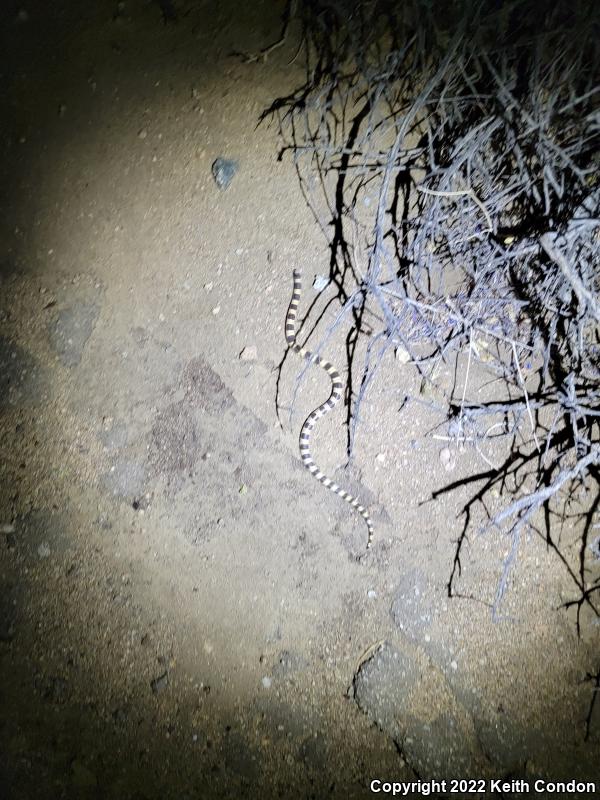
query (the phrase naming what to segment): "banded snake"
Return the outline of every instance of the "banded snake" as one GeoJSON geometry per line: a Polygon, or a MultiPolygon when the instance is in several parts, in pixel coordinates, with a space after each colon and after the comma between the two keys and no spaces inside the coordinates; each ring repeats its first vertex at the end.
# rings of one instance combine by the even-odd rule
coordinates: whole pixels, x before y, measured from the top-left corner
{"type": "Polygon", "coordinates": [[[341,488],[321,471],[312,458],[310,447],[310,436],[318,420],[331,411],[341,398],[343,390],[343,384],[338,371],[332,364],[300,346],[296,339],[296,319],[302,291],[301,274],[299,270],[293,270],[293,291],[286,317],[285,326],[285,334],[287,343],[290,349],[311,363],[316,364],[326,371],[332,382],[332,389],[329,398],[322,404],[311,412],[303,423],[299,438],[299,450],[303,465],[315,478],[327,488],[348,502],[365,520],[368,529],[367,550],[371,547],[374,529],[372,521],[368,512],[358,499],[341,488]]]}

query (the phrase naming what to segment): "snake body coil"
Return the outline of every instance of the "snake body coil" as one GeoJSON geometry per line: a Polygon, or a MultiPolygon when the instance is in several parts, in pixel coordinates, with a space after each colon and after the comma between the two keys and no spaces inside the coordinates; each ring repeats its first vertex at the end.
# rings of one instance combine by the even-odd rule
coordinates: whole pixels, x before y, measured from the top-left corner
{"type": "Polygon", "coordinates": [[[296,332],[295,325],[302,287],[301,280],[301,273],[297,270],[293,271],[293,293],[286,317],[285,329],[286,341],[291,349],[310,362],[318,365],[326,371],[332,381],[332,390],[328,399],[321,405],[309,414],[302,427],[299,439],[299,447],[302,463],[316,479],[333,492],[342,498],[361,514],[367,525],[368,531],[367,550],[371,546],[374,528],[368,512],[360,503],[358,499],[352,496],[324,474],[320,470],[313,460],[310,450],[310,436],[318,420],[329,412],[338,402],[342,398],[343,386],[339,373],[332,364],[298,345],[296,341],[296,332]]]}

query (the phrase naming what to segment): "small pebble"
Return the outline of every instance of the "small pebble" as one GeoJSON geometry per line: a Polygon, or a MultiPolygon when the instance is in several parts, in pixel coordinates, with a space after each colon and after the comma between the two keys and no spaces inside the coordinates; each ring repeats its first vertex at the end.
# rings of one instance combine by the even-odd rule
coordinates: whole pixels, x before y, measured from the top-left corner
{"type": "Polygon", "coordinates": [[[51,549],[47,543],[43,542],[37,549],[38,556],[41,558],[45,558],[49,557],[51,553],[51,549]]]}
{"type": "Polygon", "coordinates": [[[167,688],[168,684],[168,676],[167,671],[161,675],[153,679],[150,683],[153,694],[159,694],[167,688]]]}
{"type": "Polygon", "coordinates": [[[377,598],[377,594],[375,590],[373,589],[369,589],[367,592],[367,597],[370,599],[375,599],[377,598]]]}
{"type": "Polygon", "coordinates": [[[262,679],[262,684],[263,688],[268,689],[270,688],[272,684],[272,680],[268,676],[264,676],[262,679]]]}
{"type": "Polygon", "coordinates": [[[403,364],[406,364],[411,361],[411,356],[409,352],[404,347],[400,345],[400,346],[396,347],[395,352],[396,360],[403,364]]]}
{"type": "Polygon", "coordinates": [[[456,461],[454,456],[450,448],[446,447],[441,450],[439,455],[440,461],[445,470],[449,472],[453,470],[456,465],[456,461]]]}
{"type": "Polygon", "coordinates": [[[458,669],[458,665],[456,661],[454,659],[450,664],[451,669],[455,671],[458,669]]]}
{"type": "Polygon", "coordinates": [[[219,314],[220,310],[220,306],[217,306],[212,309],[212,314],[215,316],[219,314]]]}
{"type": "Polygon", "coordinates": [[[7,534],[14,533],[15,531],[15,525],[11,523],[5,523],[0,525],[0,533],[7,534]]]}
{"type": "Polygon", "coordinates": [[[147,138],[147,130],[145,129],[141,129],[138,133],[138,138],[143,140],[143,139],[147,138]]]}
{"type": "Polygon", "coordinates": [[[314,280],[313,284],[313,288],[318,292],[322,292],[326,287],[330,283],[329,278],[321,275],[317,275],[314,280]]]}
{"type": "Polygon", "coordinates": [[[224,190],[228,188],[238,169],[238,165],[235,161],[219,157],[213,163],[211,169],[214,180],[218,187],[224,190]]]}

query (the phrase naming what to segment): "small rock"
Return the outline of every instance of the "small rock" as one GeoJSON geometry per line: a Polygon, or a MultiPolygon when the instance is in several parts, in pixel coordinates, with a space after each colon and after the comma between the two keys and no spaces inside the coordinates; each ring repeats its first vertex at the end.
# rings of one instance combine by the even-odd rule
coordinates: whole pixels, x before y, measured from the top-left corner
{"type": "Polygon", "coordinates": [[[386,454],[382,452],[378,454],[377,453],[376,459],[379,463],[384,464],[386,459],[386,454]]]}
{"type": "Polygon", "coordinates": [[[454,470],[456,464],[456,460],[450,448],[446,447],[441,450],[439,455],[440,461],[445,470],[449,472],[454,470]]]}
{"type": "Polygon", "coordinates": [[[314,280],[313,284],[313,288],[318,292],[322,292],[326,288],[329,283],[329,278],[321,275],[317,275],[314,280]]]}
{"type": "Polygon", "coordinates": [[[488,342],[482,339],[475,339],[472,344],[473,349],[476,356],[483,362],[489,362],[494,360],[494,356],[489,351],[489,346],[488,342]]]}
{"type": "Polygon", "coordinates": [[[235,161],[219,157],[213,162],[211,169],[213,177],[217,186],[221,189],[227,189],[236,173],[238,170],[238,165],[235,161]]]}
{"type": "Polygon", "coordinates": [[[263,688],[267,689],[271,688],[272,682],[271,678],[267,676],[264,676],[261,681],[263,688]]]}
{"type": "Polygon", "coordinates": [[[411,356],[407,349],[400,345],[400,346],[396,347],[395,352],[396,359],[401,363],[406,364],[411,361],[411,356]]]}
{"type": "Polygon", "coordinates": [[[220,310],[220,306],[217,306],[212,309],[212,314],[215,316],[219,314],[220,310]]]}
{"type": "Polygon", "coordinates": [[[147,130],[144,128],[138,132],[138,138],[143,140],[147,138],[147,130]]]}
{"type": "Polygon", "coordinates": [[[51,555],[51,550],[49,546],[46,542],[42,542],[37,549],[38,556],[41,558],[47,558],[51,555]]]}
{"type": "Polygon", "coordinates": [[[15,531],[15,525],[11,523],[5,523],[0,525],[0,533],[4,534],[8,534],[16,532],[15,531]]]}
{"type": "Polygon", "coordinates": [[[253,345],[251,346],[246,346],[241,352],[239,356],[240,360],[245,361],[253,361],[257,360],[257,347],[253,345]]]}
{"type": "Polygon", "coordinates": [[[80,364],[87,343],[94,330],[100,311],[100,305],[91,301],[90,303],[78,303],[61,310],[56,318],[49,320],[48,325],[51,346],[64,366],[71,368],[76,367],[80,364]]]}
{"type": "Polygon", "coordinates": [[[152,692],[156,695],[162,692],[167,688],[168,684],[168,673],[166,672],[154,679],[150,683],[152,692]]]}
{"type": "Polygon", "coordinates": [[[367,597],[370,599],[376,599],[377,597],[377,592],[373,589],[369,589],[367,592],[367,597]]]}
{"type": "Polygon", "coordinates": [[[134,510],[143,512],[149,508],[151,499],[151,496],[148,492],[140,497],[136,498],[132,501],[132,507],[134,510]]]}

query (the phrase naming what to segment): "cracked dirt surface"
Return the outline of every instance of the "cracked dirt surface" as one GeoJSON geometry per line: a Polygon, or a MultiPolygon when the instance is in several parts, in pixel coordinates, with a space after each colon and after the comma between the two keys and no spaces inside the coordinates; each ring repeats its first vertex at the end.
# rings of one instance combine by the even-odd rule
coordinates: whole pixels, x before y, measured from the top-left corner
{"type": "MultiPolygon", "coordinates": [[[[389,360],[366,403],[354,462],[345,469],[342,411],[323,420],[314,434],[313,453],[325,470],[372,508],[377,531],[372,552],[363,558],[366,530],[341,501],[317,485],[299,463],[296,437],[302,417],[328,394],[327,378],[315,370],[302,385],[290,428],[287,411],[275,415],[276,371],[286,349],[283,328],[294,265],[307,275],[306,304],[314,275],[327,273],[327,252],[297,187],[293,164],[277,161],[276,131],[256,119],[273,98],[296,85],[299,74],[292,41],[264,63],[244,64],[230,53],[257,49],[277,35],[278,6],[177,2],[178,22],[163,26],[159,4],[141,1],[99,2],[13,5],[3,11],[2,161],[0,387],[2,470],[1,488],[0,735],[5,798],[369,797],[371,779],[502,777],[599,780],[600,718],[586,720],[592,695],[585,674],[598,669],[600,627],[584,607],[579,638],[573,616],[558,607],[574,594],[563,567],[534,534],[522,542],[498,622],[489,612],[510,542],[492,534],[472,538],[462,557],[461,598],[448,599],[447,587],[467,489],[430,503],[431,492],[479,466],[471,453],[455,453],[445,468],[439,441],[425,437],[433,422],[420,411],[398,414],[401,397],[419,388],[410,366],[389,360]],[[237,160],[240,169],[226,192],[215,186],[210,167],[219,155],[237,160]],[[243,349],[256,347],[257,359],[239,359],[243,349]]],[[[289,404],[300,365],[291,357],[282,368],[281,400],[289,404]]],[[[330,359],[343,365],[342,339],[331,343],[330,359]]]]}

